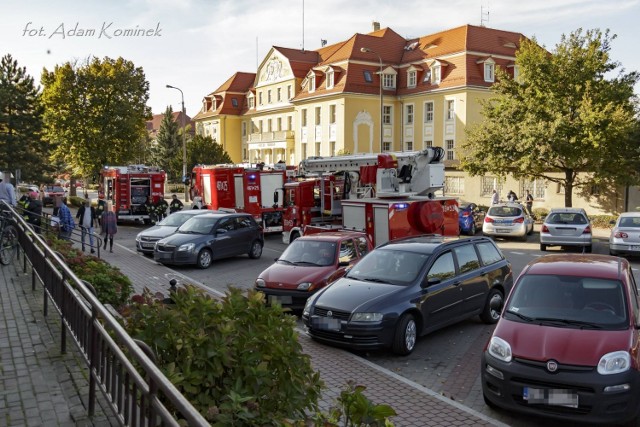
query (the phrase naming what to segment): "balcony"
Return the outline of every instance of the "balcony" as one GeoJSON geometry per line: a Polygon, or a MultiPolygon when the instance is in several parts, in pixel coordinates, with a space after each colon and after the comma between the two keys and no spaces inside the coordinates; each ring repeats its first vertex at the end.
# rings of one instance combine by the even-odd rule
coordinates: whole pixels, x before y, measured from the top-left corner
{"type": "Polygon", "coordinates": [[[295,133],[291,130],[283,130],[281,131],[275,131],[269,132],[255,133],[249,134],[248,143],[264,142],[293,142],[295,133]]]}

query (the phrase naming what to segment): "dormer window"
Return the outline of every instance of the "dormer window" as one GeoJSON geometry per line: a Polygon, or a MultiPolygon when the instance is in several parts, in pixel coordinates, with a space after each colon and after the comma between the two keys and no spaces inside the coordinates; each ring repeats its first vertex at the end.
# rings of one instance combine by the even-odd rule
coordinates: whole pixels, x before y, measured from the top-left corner
{"type": "Polygon", "coordinates": [[[396,76],[393,74],[383,74],[383,87],[386,89],[393,89],[395,88],[396,76]]]}
{"type": "Polygon", "coordinates": [[[487,60],[484,64],[484,81],[487,82],[494,82],[495,80],[495,63],[492,61],[487,60]]]}
{"type": "Polygon", "coordinates": [[[232,106],[235,108],[239,107],[238,106],[238,99],[236,98],[232,98],[232,106]]]}
{"type": "Polygon", "coordinates": [[[441,66],[438,62],[432,66],[431,71],[431,83],[434,84],[439,84],[441,81],[441,66]]]}
{"type": "Polygon", "coordinates": [[[309,93],[315,92],[316,88],[316,76],[314,71],[312,69],[307,75],[305,80],[307,84],[307,89],[309,93]]]}
{"type": "Polygon", "coordinates": [[[255,99],[252,93],[248,97],[248,104],[249,108],[254,108],[255,106],[255,99]]]}
{"type": "Polygon", "coordinates": [[[407,79],[407,87],[412,88],[416,86],[417,76],[417,71],[413,70],[412,70],[408,72],[407,79]]]}
{"type": "Polygon", "coordinates": [[[335,73],[333,69],[329,69],[326,73],[326,88],[329,89],[333,88],[334,86],[334,79],[335,73]]]}

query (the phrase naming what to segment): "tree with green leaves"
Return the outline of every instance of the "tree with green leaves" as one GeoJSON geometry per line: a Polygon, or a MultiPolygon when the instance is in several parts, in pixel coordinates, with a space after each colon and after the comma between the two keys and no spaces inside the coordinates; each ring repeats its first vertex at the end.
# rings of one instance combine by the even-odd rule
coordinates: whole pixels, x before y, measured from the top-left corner
{"type": "Polygon", "coordinates": [[[20,169],[22,181],[42,181],[46,173],[51,170],[47,167],[47,151],[41,135],[42,127],[42,107],[38,90],[34,83],[34,78],[27,74],[25,67],[19,67],[17,62],[8,53],[0,61],[0,170],[13,170],[20,169]]]}
{"type": "Polygon", "coordinates": [[[187,164],[188,168],[187,172],[191,171],[196,164],[207,164],[209,165],[218,164],[232,163],[232,160],[228,153],[223,149],[221,145],[217,143],[209,136],[196,135],[187,145],[187,164]]]}
{"type": "Polygon", "coordinates": [[[163,116],[155,141],[152,142],[150,153],[150,163],[160,167],[167,172],[170,179],[174,181],[182,175],[182,142],[180,128],[173,115],[172,107],[168,106],[163,116]]]}
{"type": "Polygon", "coordinates": [[[510,173],[516,178],[540,178],[561,184],[565,190],[565,206],[572,207],[572,195],[574,188],[582,189],[596,185],[631,185],[639,182],[640,158],[640,143],[633,135],[638,130],[637,101],[633,89],[640,76],[637,71],[626,73],[610,56],[612,36],[607,31],[579,29],[567,36],[563,35],[554,52],[549,52],[532,40],[523,40],[515,58],[520,75],[514,80],[501,70],[496,73],[498,78],[493,87],[496,96],[481,102],[484,120],[468,129],[466,141],[462,146],[461,167],[472,175],[489,173],[505,176],[510,173]]]}
{"type": "Polygon", "coordinates": [[[139,158],[140,142],[146,137],[146,122],[150,117],[150,109],[147,105],[149,88],[143,69],[122,58],[114,59],[106,57],[102,59],[94,58],[81,65],[69,62],[55,67],[54,71],[44,70],[42,74],[45,133],[52,150],[51,157],[64,160],[73,175],[85,177],[95,176],[104,165],[124,165],[132,163],[139,158]]]}

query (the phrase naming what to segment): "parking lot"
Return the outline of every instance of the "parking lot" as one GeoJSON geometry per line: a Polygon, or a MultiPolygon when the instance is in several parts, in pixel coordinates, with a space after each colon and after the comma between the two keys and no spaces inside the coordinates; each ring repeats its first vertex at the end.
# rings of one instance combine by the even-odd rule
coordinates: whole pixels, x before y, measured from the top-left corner
{"type": "MultiPolygon", "coordinates": [[[[428,335],[419,340],[413,354],[401,358],[388,352],[375,352],[358,355],[392,372],[484,414],[513,426],[533,426],[542,422],[549,426],[549,420],[538,420],[491,409],[483,402],[480,379],[480,355],[494,327],[484,324],[476,317],[428,335]]],[[[252,288],[256,276],[274,261],[285,248],[280,235],[268,235],[265,240],[265,247],[261,258],[255,261],[243,256],[215,262],[209,269],[201,270],[194,267],[175,267],[175,271],[184,281],[195,280],[216,291],[223,292],[230,286],[246,289],[252,288]]],[[[562,252],[554,247],[543,253],[539,251],[538,228],[525,242],[515,240],[497,239],[498,245],[511,263],[516,276],[531,259],[550,253],[562,252]]],[[[145,227],[134,223],[120,225],[115,241],[115,250],[128,251],[140,257],[140,262],[154,262],[149,258],[135,253],[135,235],[145,227]]],[[[607,231],[600,230],[594,236],[593,253],[608,254],[607,231]]],[[[638,280],[639,260],[631,259],[638,280]]]]}

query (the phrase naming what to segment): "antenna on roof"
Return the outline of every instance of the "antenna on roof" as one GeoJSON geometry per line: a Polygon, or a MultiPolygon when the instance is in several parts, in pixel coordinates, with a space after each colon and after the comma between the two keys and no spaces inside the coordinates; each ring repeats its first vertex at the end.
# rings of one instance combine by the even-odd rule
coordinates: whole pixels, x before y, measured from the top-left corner
{"type": "Polygon", "coordinates": [[[486,12],[481,4],[481,18],[480,25],[481,27],[485,27],[486,26],[485,23],[489,21],[489,13],[490,15],[489,7],[487,7],[486,12]]]}
{"type": "Polygon", "coordinates": [[[304,0],[302,2],[302,50],[304,53],[304,0]]]}

